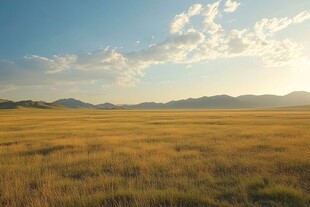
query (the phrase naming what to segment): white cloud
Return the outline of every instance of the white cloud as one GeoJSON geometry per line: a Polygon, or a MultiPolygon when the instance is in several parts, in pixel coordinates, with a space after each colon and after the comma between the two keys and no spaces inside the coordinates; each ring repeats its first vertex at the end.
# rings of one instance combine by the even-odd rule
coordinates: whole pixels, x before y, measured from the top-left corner
{"type": "Polygon", "coordinates": [[[209,34],[214,38],[212,39],[218,39],[219,35],[223,32],[223,29],[221,25],[215,22],[216,17],[220,16],[219,15],[219,10],[220,2],[222,1],[216,1],[216,2],[212,4],[208,4],[204,12],[203,13],[204,19],[202,23],[203,23],[203,31],[209,34]]]}
{"type": "Polygon", "coordinates": [[[185,25],[189,22],[189,18],[187,14],[183,13],[180,14],[175,16],[173,20],[170,25],[170,33],[173,34],[181,32],[185,25]]]}
{"type": "Polygon", "coordinates": [[[203,9],[203,5],[201,4],[195,4],[191,6],[188,11],[188,16],[190,17],[195,16],[200,14],[203,9]]]}
{"type": "Polygon", "coordinates": [[[306,20],[310,19],[310,10],[306,10],[291,18],[286,17],[282,18],[278,19],[279,18],[274,18],[270,19],[264,18],[256,23],[254,27],[256,34],[265,39],[267,37],[271,36],[277,32],[286,28],[290,25],[292,24],[296,24],[304,22],[306,20]]]}
{"type": "Polygon", "coordinates": [[[310,9],[306,10],[300,13],[293,18],[293,23],[301,23],[306,20],[309,19],[310,19],[310,9]]]}
{"type": "Polygon", "coordinates": [[[280,67],[286,65],[292,65],[302,57],[302,46],[299,44],[287,39],[281,40],[275,38],[275,33],[286,28],[290,25],[304,22],[310,18],[310,10],[303,11],[293,17],[275,18],[269,19],[265,18],[256,22],[253,28],[248,28],[241,30],[234,29],[226,31],[224,27],[216,21],[221,18],[222,12],[232,12],[236,10],[240,4],[236,2],[227,0],[224,3],[219,0],[213,3],[205,5],[197,4],[192,5],[188,10],[177,15],[170,23],[170,33],[164,41],[152,44],[141,50],[125,53],[120,51],[116,48],[107,47],[93,52],[92,53],[60,55],[50,58],[42,57],[37,55],[27,56],[15,61],[0,60],[0,85],[36,85],[60,83],[69,83],[98,81],[102,81],[106,86],[115,83],[124,86],[134,86],[144,74],[145,69],[153,65],[169,63],[183,63],[189,65],[200,62],[207,62],[219,58],[243,57],[247,56],[259,58],[266,67],[280,67]],[[193,24],[191,18],[195,16],[199,16],[201,20],[200,24],[193,24]]]}
{"type": "Polygon", "coordinates": [[[203,9],[203,5],[199,4],[194,4],[189,8],[187,12],[184,12],[175,16],[173,20],[171,21],[170,26],[170,33],[173,34],[179,33],[182,32],[183,29],[188,22],[189,24],[190,17],[196,16],[200,14],[201,13],[203,9]]]}
{"type": "Polygon", "coordinates": [[[61,56],[53,56],[53,60],[51,60],[52,62],[51,70],[48,71],[48,73],[55,73],[63,71],[70,68],[72,63],[74,63],[77,59],[77,55],[71,54],[73,55],[61,56]]]}
{"type": "Polygon", "coordinates": [[[233,0],[226,0],[225,3],[225,5],[224,12],[231,13],[235,11],[240,5],[240,3],[232,1],[233,0]]]}

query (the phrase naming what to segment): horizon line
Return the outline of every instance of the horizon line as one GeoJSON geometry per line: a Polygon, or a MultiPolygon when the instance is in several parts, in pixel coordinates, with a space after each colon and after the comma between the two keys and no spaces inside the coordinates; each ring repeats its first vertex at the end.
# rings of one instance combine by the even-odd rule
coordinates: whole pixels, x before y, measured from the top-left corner
{"type": "Polygon", "coordinates": [[[55,102],[59,100],[66,100],[71,99],[83,102],[83,103],[90,104],[95,106],[101,104],[109,103],[118,106],[123,106],[128,105],[126,106],[136,105],[144,103],[150,103],[165,104],[174,101],[178,101],[192,99],[197,99],[205,97],[227,96],[234,98],[237,98],[243,96],[266,96],[270,95],[275,96],[285,96],[293,93],[300,92],[310,93],[309,91],[301,90],[297,90],[299,91],[293,91],[289,93],[283,94],[284,95],[265,93],[267,94],[244,94],[236,96],[234,96],[226,94],[221,94],[205,96],[194,97],[190,97],[181,99],[175,99],[168,101],[164,102],[146,101],[130,104],[117,104],[110,102],[104,102],[96,104],[95,103],[91,103],[87,101],[83,101],[80,99],[75,98],[71,97],[67,98],[60,98],[51,102],[42,100],[25,99],[23,100],[12,100],[0,97],[0,99],[10,101],[16,102],[27,101],[43,102],[47,103],[51,103],[55,102]]]}

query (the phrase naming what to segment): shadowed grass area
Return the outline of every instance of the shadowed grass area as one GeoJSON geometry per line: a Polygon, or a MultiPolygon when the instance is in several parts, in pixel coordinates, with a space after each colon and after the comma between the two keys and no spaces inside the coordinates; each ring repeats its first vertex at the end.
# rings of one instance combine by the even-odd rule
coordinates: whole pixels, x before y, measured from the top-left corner
{"type": "Polygon", "coordinates": [[[248,111],[115,111],[89,110],[29,110],[25,109],[0,111],[0,206],[151,206],[212,206],[216,207],[233,206],[288,206],[297,207],[310,206],[310,109],[295,109],[248,111]]]}

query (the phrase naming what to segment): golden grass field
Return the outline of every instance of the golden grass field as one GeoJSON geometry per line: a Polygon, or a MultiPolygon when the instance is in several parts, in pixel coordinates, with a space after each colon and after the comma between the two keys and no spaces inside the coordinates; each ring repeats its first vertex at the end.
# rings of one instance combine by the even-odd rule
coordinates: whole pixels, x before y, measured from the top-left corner
{"type": "Polygon", "coordinates": [[[310,206],[310,109],[295,109],[244,111],[116,111],[90,110],[68,110],[62,109],[52,110],[24,109],[0,111],[0,206],[58,206],[201,206],[290,206],[294,207],[310,206]]]}

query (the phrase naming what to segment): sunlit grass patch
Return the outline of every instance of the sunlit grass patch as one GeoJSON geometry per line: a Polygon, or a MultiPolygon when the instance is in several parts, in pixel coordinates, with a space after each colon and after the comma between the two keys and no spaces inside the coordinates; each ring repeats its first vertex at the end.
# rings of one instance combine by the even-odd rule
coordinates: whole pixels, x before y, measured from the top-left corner
{"type": "Polygon", "coordinates": [[[214,206],[218,207],[233,206],[310,206],[310,167],[310,129],[309,125],[310,111],[161,111],[119,111],[85,110],[1,110],[0,115],[0,206],[155,206],[214,206]]]}

